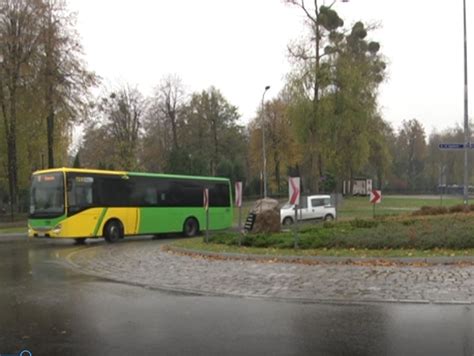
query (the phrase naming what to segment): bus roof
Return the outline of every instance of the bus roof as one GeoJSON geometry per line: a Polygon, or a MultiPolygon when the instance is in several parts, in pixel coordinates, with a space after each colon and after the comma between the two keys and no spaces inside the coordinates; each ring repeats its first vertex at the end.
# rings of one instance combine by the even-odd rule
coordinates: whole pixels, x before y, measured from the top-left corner
{"type": "Polygon", "coordinates": [[[185,179],[210,180],[215,181],[223,181],[227,182],[230,180],[227,178],[219,177],[199,176],[181,175],[167,174],[155,173],[137,172],[119,171],[105,170],[93,169],[71,168],[64,167],[60,168],[56,168],[43,170],[40,170],[33,172],[33,175],[49,173],[60,172],[73,172],[82,173],[99,174],[126,175],[133,176],[156,177],[168,178],[185,179]]]}

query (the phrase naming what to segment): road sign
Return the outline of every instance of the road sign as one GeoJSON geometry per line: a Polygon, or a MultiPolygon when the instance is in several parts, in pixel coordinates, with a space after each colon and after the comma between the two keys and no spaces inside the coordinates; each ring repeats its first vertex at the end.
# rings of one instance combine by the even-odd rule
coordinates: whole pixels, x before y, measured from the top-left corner
{"type": "Polygon", "coordinates": [[[203,206],[206,211],[208,210],[209,206],[209,192],[208,188],[205,188],[203,192],[203,206]]]}
{"type": "Polygon", "coordinates": [[[240,182],[235,182],[235,206],[240,208],[242,205],[242,182],[238,181],[240,182]]]}
{"type": "Polygon", "coordinates": [[[370,194],[370,203],[375,204],[380,203],[381,201],[382,195],[380,190],[372,190],[370,194]]]}
{"type": "Polygon", "coordinates": [[[300,199],[300,177],[290,177],[289,180],[289,203],[292,205],[299,205],[300,199]]]}
{"type": "MultiPolygon", "coordinates": [[[[466,144],[460,143],[442,143],[438,145],[439,149],[449,149],[447,150],[454,149],[464,149],[465,145],[466,144]]],[[[474,144],[468,144],[468,148],[473,148],[474,146],[474,144]]]]}

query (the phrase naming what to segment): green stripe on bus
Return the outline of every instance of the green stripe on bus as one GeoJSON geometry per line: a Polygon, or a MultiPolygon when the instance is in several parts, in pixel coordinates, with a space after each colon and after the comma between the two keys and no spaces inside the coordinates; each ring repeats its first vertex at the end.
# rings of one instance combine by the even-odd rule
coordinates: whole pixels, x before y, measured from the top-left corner
{"type": "Polygon", "coordinates": [[[98,231],[102,223],[106,213],[108,209],[109,208],[103,208],[98,220],[98,221],[95,227],[93,234],[93,236],[97,236],[98,231]]]}

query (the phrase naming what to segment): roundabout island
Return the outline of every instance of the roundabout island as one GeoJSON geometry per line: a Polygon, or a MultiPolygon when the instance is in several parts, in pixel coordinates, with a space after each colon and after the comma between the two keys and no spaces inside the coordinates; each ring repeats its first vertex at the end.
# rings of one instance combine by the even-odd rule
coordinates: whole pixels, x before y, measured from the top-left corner
{"type": "Polygon", "coordinates": [[[154,289],[210,296],[227,296],[249,298],[263,298],[296,302],[331,303],[362,303],[371,302],[406,303],[472,304],[474,300],[474,267],[472,257],[388,258],[307,257],[295,256],[284,257],[214,253],[185,249],[173,246],[169,240],[141,240],[135,241],[131,240],[113,245],[96,245],[80,247],[69,254],[66,258],[70,265],[83,273],[115,281],[154,289]]]}

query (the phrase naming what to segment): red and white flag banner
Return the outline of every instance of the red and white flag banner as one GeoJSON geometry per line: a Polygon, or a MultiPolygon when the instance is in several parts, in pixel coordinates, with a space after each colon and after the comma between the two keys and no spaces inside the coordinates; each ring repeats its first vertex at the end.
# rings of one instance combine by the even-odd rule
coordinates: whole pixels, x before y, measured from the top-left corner
{"type": "Polygon", "coordinates": [[[203,206],[206,211],[208,210],[209,206],[209,192],[208,188],[205,188],[203,192],[203,206]]]}
{"type": "Polygon", "coordinates": [[[235,206],[240,208],[242,205],[242,182],[240,181],[236,182],[235,183],[235,206]]]}
{"type": "Polygon", "coordinates": [[[289,203],[292,205],[299,205],[300,201],[300,177],[290,177],[289,180],[289,203]]]}

